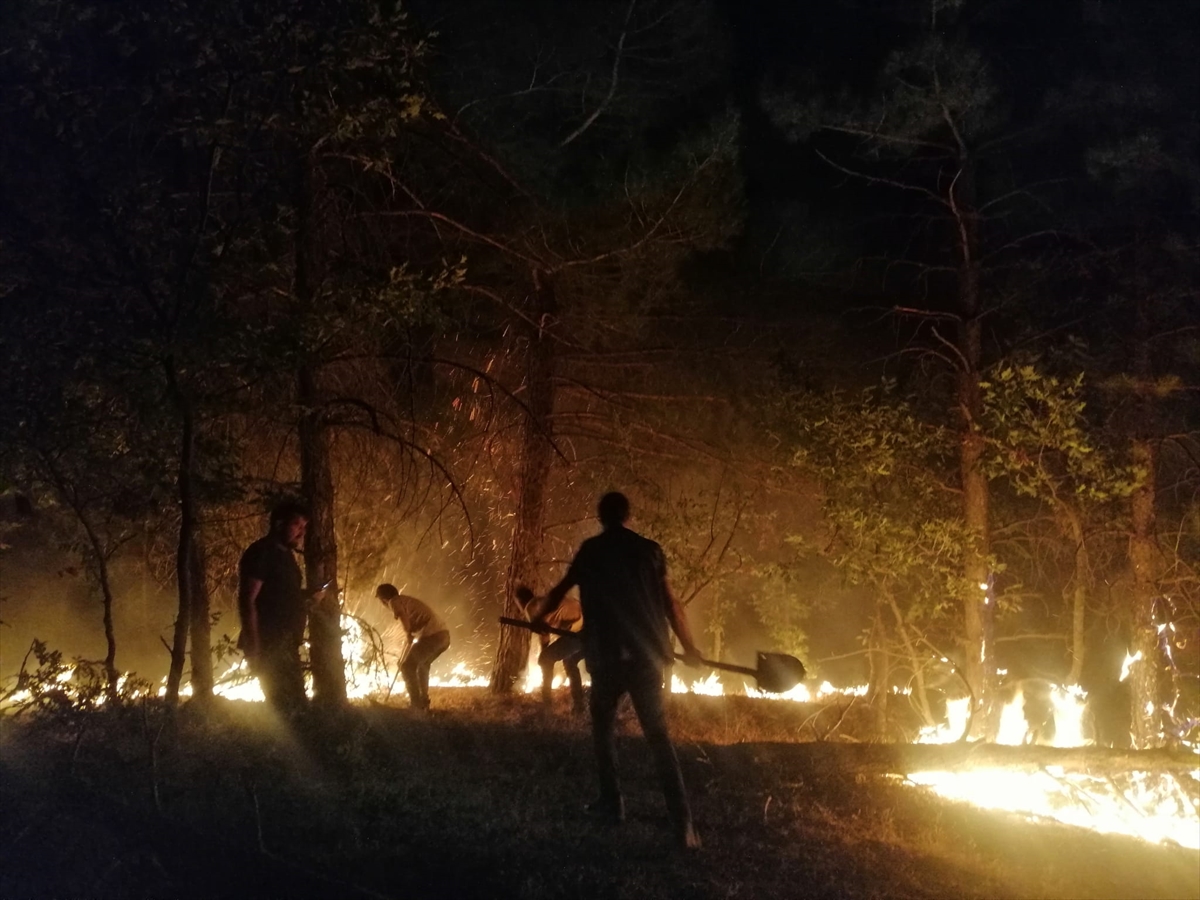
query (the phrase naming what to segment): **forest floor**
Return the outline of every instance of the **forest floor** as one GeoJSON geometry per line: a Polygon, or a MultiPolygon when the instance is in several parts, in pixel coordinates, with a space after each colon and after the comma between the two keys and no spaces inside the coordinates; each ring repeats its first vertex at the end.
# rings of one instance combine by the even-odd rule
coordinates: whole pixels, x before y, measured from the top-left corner
{"type": "Polygon", "coordinates": [[[173,716],[153,705],[48,721],[0,720],[0,897],[179,898],[308,897],[701,898],[866,898],[870,897],[1095,898],[1200,897],[1200,853],[980,810],[942,800],[891,778],[899,754],[954,754],[954,749],[814,740],[811,714],[798,704],[764,703],[737,697],[672,697],[672,725],[704,846],[697,853],[674,850],[648,752],[627,709],[623,710],[621,751],[628,820],[622,827],[599,826],[580,815],[594,785],[586,718],[543,708],[532,697],[494,698],[481,689],[434,690],[432,714],[373,704],[283,725],[260,704],[217,701],[209,709],[188,705],[173,716]]]}

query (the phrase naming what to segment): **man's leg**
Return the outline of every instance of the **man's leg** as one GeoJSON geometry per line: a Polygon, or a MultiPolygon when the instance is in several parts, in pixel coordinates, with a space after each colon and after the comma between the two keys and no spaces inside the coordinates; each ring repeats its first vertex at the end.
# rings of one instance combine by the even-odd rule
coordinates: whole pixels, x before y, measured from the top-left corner
{"type": "Polygon", "coordinates": [[[579,665],[583,655],[580,653],[565,657],[563,661],[570,686],[573,712],[580,713],[585,708],[582,678],[579,665]]]}
{"type": "Polygon", "coordinates": [[[401,664],[401,675],[410,700],[410,705],[415,708],[423,708],[418,677],[419,664],[418,649],[420,642],[418,641],[410,649],[406,657],[401,664]]]}
{"type": "Polygon", "coordinates": [[[593,672],[590,704],[594,749],[596,757],[599,788],[599,797],[587,808],[592,812],[615,821],[623,820],[624,812],[617,771],[617,761],[614,729],[616,714],[620,698],[624,691],[619,672],[593,672]]]}
{"type": "Polygon", "coordinates": [[[413,678],[410,687],[410,694],[414,705],[426,710],[429,706],[428,685],[431,665],[434,660],[448,649],[450,642],[449,633],[444,631],[423,637],[415,643],[409,655],[412,665],[413,678]]]}
{"type": "Polygon", "coordinates": [[[630,695],[644,735],[653,755],[670,817],[675,828],[677,838],[683,847],[694,848],[700,845],[693,827],[691,813],[677,757],[669,737],[664,707],[663,669],[651,665],[640,665],[630,671],[629,684],[630,695]]]}
{"type": "Polygon", "coordinates": [[[266,701],[275,709],[284,713],[291,713],[303,708],[307,700],[304,688],[303,673],[299,658],[299,647],[284,643],[266,647],[256,665],[252,667],[259,680],[266,701]]]}
{"type": "Polygon", "coordinates": [[[577,710],[582,709],[582,686],[577,663],[582,657],[582,645],[579,639],[575,637],[562,636],[544,648],[538,658],[538,664],[543,674],[542,683],[542,698],[545,703],[551,702],[554,665],[558,662],[563,662],[571,688],[572,698],[577,710]]]}
{"type": "Polygon", "coordinates": [[[551,652],[554,643],[548,635],[539,635],[541,647],[537,663],[542,675],[540,692],[542,701],[547,706],[552,703],[552,690],[554,667],[557,658],[551,652]]]}

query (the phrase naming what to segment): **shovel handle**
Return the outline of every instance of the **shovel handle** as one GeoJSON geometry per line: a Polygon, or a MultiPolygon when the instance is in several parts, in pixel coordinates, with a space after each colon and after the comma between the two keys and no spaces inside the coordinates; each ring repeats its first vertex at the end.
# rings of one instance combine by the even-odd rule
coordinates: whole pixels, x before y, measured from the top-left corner
{"type": "Polygon", "coordinates": [[[569,636],[578,635],[579,633],[564,629],[542,624],[536,624],[525,620],[502,616],[498,620],[503,624],[513,626],[540,633],[548,633],[563,636],[569,636]]]}
{"type": "MultiPolygon", "coordinates": [[[[526,629],[531,631],[548,633],[563,636],[576,636],[580,633],[545,625],[538,625],[525,620],[502,616],[498,620],[503,624],[526,629]]],[[[702,658],[699,660],[703,665],[717,669],[757,677],[758,669],[702,658]]],[[[682,661],[686,658],[681,654],[675,653],[674,658],[682,661]]]]}

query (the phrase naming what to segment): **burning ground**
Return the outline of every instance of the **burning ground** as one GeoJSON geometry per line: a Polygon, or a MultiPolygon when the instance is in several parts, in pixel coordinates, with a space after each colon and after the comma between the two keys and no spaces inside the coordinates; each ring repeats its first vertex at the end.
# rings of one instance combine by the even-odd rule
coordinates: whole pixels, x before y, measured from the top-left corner
{"type": "Polygon", "coordinates": [[[477,688],[434,690],[435,713],[429,718],[386,704],[357,705],[334,719],[313,718],[285,730],[261,704],[218,700],[206,711],[189,704],[173,717],[151,704],[6,724],[0,748],[0,894],[7,896],[173,897],[316,896],[711,897],[1200,897],[1200,855],[1195,850],[1049,823],[947,801],[903,782],[897,774],[942,771],[1050,772],[1089,767],[1100,781],[1135,765],[1178,776],[1195,797],[1195,757],[1077,749],[869,744],[847,739],[859,726],[855,711],[832,705],[824,715],[842,719],[838,733],[811,719],[821,707],[803,703],[765,703],[742,697],[673,696],[670,715],[706,848],[686,858],[671,850],[651,762],[628,714],[623,719],[622,757],[630,821],[617,831],[585,822],[579,809],[591,790],[592,762],[585,720],[544,710],[530,697],[498,699],[477,688]]]}

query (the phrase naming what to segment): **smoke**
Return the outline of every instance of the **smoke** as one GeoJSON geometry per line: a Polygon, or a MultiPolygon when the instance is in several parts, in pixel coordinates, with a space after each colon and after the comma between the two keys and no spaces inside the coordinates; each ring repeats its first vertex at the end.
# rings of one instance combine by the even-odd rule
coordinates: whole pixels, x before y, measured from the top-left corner
{"type": "MultiPolygon", "coordinates": [[[[77,553],[60,548],[45,531],[33,523],[11,532],[0,555],[0,678],[8,679],[18,672],[32,640],[39,639],[68,658],[103,659],[107,651],[103,625],[103,608],[99,589],[77,553]]],[[[137,554],[128,551],[112,559],[111,575],[115,601],[113,613],[117,652],[117,667],[154,681],[166,675],[170,656],[159,638],[167,635],[174,619],[174,592],[152,581],[137,554]]]]}

